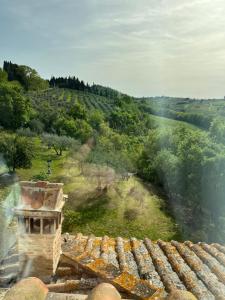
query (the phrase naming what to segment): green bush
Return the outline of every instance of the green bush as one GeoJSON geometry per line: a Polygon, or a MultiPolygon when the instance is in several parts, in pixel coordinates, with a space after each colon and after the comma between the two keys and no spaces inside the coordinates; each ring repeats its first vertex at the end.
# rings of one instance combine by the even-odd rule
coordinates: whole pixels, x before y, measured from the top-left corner
{"type": "Polygon", "coordinates": [[[129,221],[133,221],[136,220],[139,214],[139,212],[137,208],[132,208],[134,209],[128,209],[124,211],[124,218],[129,221]]]}

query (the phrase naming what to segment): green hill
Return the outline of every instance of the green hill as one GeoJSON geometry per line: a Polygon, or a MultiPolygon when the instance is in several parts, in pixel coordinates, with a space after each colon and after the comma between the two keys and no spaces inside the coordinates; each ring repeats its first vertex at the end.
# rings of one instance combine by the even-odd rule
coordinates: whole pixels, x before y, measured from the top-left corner
{"type": "Polygon", "coordinates": [[[0,71],[0,124],[1,128],[0,147],[4,161],[12,172],[16,171],[20,179],[47,180],[63,182],[70,199],[66,206],[65,230],[72,232],[79,230],[87,233],[94,232],[99,235],[107,234],[143,237],[146,234],[155,239],[159,238],[170,239],[180,231],[184,239],[224,242],[224,234],[221,234],[221,228],[225,228],[224,208],[225,152],[225,124],[223,120],[224,112],[224,100],[202,100],[162,97],[136,99],[107,87],[85,84],[83,80],[73,77],[52,78],[48,81],[43,81],[34,70],[26,66],[20,66],[6,62],[4,71],[0,71]],[[47,174],[47,163],[52,160],[52,174],[47,174]],[[163,191],[164,197],[158,195],[157,190],[163,191]],[[32,77],[27,77],[27,70],[31,71],[32,77]],[[128,182],[129,174],[136,174],[128,182]],[[19,70],[23,78],[17,76],[19,70]]]}
{"type": "Polygon", "coordinates": [[[56,109],[65,108],[69,110],[74,103],[78,100],[81,103],[85,105],[88,110],[93,110],[97,109],[102,111],[107,114],[110,113],[113,108],[113,100],[109,98],[82,91],[60,88],[52,88],[42,91],[34,91],[28,92],[28,95],[31,99],[34,108],[38,109],[38,106],[43,102],[47,102],[56,109]]]}
{"type": "MultiPolygon", "coordinates": [[[[65,108],[68,112],[74,104],[78,101],[85,106],[88,111],[99,110],[105,114],[105,115],[109,115],[115,108],[115,100],[106,96],[102,96],[87,92],[64,88],[51,88],[41,91],[31,91],[27,93],[27,94],[31,100],[34,109],[39,110],[41,105],[44,103],[47,103],[56,110],[58,110],[65,108]]],[[[154,127],[173,127],[179,125],[187,126],[194,129],[198,129],[196,126],[184,121],[180,120],[176,120],[171,117],[158,115],[152,111],[149,110],[150,108],[155,107],[161,107],[161,103],[158,103],[154,106],[152,106],[151,98],[149,101],[144,99],[144,103],[139,103],[142,101],[138,101],[138,105],[141,111],[147,107],[146,111],[150,116],[154,127]]],[[[173,102],[177,105],[177,100],[173,102]]],[[[171,107],[173,107],[171,103],[171,107]]]]}
{"type": "Polygon", "coordinates": [[[143,111],[147,111],[151,114],[162,116],[172,119],[177,120],[184,121],[192,124],[204,129],[209,130],[210,124],[214,118],[223,117],[225,116],[225,100],[221,99],[197,99],[183,98],[161,97],[151,97],[149,98],[140,98],[135,100],[139,107],[143,111]]]}

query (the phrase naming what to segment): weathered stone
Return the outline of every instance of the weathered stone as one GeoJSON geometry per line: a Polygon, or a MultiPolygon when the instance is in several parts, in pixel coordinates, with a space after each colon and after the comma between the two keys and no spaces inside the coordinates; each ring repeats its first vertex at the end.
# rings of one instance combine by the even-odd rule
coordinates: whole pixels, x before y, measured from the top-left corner
{"type": "Polygon", "coordinates": [[[91,294],[89,295],[88,300],[120,300],[121,298],[120,294],[119,293],[113,285],[106,283],[102,283],[100,284],[92,290],[91,294]]]}
{"type": "Polygon", "coordinates": [[[19,282],[10,289],[6,294],[3,300],[45,300],[47,296],[48,292],[48,290],[44,283],[39,279],[34,277],[31,277],[24,279],[19,282]]]}
{"type": "Polygon", "coordinates": [[[33,276],[40,278],[45,282],[49,281],[50,276],[54,275],[58,264],[61,252],[61,243],[62,209],[65,202],[65,199],[62,188],[63,184],[53,184],[48,182],[41,181],[37,182],[21,182],[21,195],[19,204],[15,209],[15,214],[18,218],[18,246],[20,270],[22,277],[33,276]]]}
{"type": "Polygon", "coordinates": [[[174,290],[174,291],[169,294],[171,295],[169,295],[167,300],[197,300],[197,298],[191,293],[187,291],[179,290],[174,290]]]}

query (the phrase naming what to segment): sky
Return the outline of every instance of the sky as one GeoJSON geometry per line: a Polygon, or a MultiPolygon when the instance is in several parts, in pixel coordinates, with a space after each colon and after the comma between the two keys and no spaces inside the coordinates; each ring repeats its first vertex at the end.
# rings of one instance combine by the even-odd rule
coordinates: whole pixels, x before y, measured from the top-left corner
{"type": "Polygon", "coordinates": [[[219,0],[55,0],[0,0],[0,65],[5,60],[10,60],[18,64],[29,65],[38,71],[40,75],[44,77],[73,75],[89,83],[93,82],[114,88],[133,96],[175,96],[203,98],[220,98],[225,96],[225,0],[219,0]]]}

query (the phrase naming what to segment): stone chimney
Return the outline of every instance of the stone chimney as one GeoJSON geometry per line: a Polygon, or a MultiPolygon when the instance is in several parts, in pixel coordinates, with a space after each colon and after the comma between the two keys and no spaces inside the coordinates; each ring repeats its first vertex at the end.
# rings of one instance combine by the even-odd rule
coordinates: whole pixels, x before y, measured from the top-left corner
{"type": "Polygon", "coordinates": [[[55,273],[61,253],[61,228],[63,219],[62,216],[62,209],[64,205],[66,196],[63,193],[63,183],[51,183],[43,181],[33,182],[26,182],[24,181],[20,183],[21,187],[21,195],[19,204],[15,209],[15,214],[18,220],[18,248],[20,259],[20,268],[23,277],[34,276],[39,278],[48,283],[49,278],[55,273]]]}

